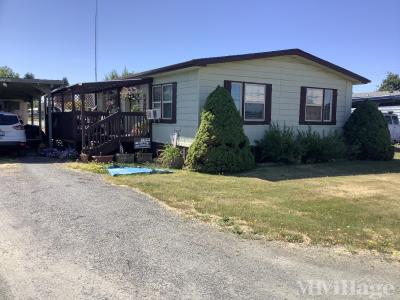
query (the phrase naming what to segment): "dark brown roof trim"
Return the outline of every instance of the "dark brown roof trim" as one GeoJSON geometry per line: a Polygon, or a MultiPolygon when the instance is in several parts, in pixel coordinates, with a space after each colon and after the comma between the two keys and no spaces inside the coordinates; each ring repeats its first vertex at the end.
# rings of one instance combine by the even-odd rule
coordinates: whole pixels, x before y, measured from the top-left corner
{"type": "Polygon", "coordinates": [[[104,91],[118,88],[127,87],[133,86],[146,83],[151,83],[153,78],[141,78],[139,79],[127,79],[115,80],[96,82],[88,82],[80,83],[65,87],[60,88],[52,91],[52,95],[62,94],[69,93],[79,94],[92,93],[104,91]]]}
{"type": "Polygon", "coordinates": [[[159,73],[172,71],[192,67],[197,67],[220,63],[239,61],[282,56],[294,55],[302,57],[336,71],[354,79],[362,83],[368,83],[371,81],[366,78],[334,64],[315,56],[300,49],[289,49],[285,50],[282,50],[266,52],[243,54],[241,55],[235,55],[205,58],[195,59],[176,64],[154,69],[136,74],[129,78],[136,78],[138,77],[154,75],[159,73]]]}

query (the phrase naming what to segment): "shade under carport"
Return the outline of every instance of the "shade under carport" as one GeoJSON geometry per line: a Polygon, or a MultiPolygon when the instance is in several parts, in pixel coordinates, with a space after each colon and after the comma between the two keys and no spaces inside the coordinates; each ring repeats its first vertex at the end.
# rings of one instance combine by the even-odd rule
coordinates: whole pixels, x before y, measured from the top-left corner
{"type": "Polygon", "coordinates": [[[64,82],[61,80],[33,79],[6,78],[0,78],[0,99],[14,99],[27,101],[31,101],[51,92],[51,90],[58,88],[64,85],[64,82]]]}
{"type": "Polygon", "coordinates": [[[45,95],[51,95],[51,90],[59,88],[65,84],[63,80],[32,79],[6,78],[0,77],[0,100],[18,100],[32,103],[31,104],[31,123],[33,124],[34,117],[33,110],[33,101],[38,101],[38,105],[39,121],[40,133],[42,128],[41,115],[41,97],[45,95]]]}

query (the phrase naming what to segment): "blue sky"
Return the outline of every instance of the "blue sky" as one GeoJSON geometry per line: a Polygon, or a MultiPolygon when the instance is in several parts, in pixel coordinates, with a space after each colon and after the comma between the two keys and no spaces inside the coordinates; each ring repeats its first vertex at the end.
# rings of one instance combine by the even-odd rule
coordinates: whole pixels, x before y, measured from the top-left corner
{"type": "MultiPolygon", "coordinates": [[[[114,68],[121,71],[124,67],[137,72],[194,58],[275,50],[290,48],[300,48],[371,79],[371,84],[355,87],[355,91],[373,91],[389,71],[400,73],[400,38],[398,16],[400,0],[362,1],[345,0],[329,1],[268,1],[204,0],[198,1],[158,0],[135,1],[125,0],[99,0],[98,35],[98,57],[99,79],[103,79],[105,74],[114,68]]],[[[94,30],[94,0],[0,0],[0,65],[8,65],[21,74],[32,72],[39,78],[59,79],[66,75],[71,83],[94,80],[93,36],[94,30]]]]}

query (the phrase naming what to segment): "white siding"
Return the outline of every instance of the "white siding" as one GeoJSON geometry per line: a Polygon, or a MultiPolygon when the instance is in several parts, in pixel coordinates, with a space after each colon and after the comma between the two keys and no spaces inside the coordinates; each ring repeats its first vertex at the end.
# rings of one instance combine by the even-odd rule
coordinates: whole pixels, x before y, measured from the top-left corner
{"type": "MultiPolygon", "coordinates": [[[[200,111],[208,95],[218,85],[223,86],[225,80],[265,83],[272,84],[272,111],[271,116],[272,122],[275,122],[283,126],[285,124],[300,129],[306,129],[308,125],[299,125],[300,93],[301,86],[307,86],[338,89],[337,108],[337,123],[335,126],[331,125],[313,125],[312,128],[320,133],[325,132],[325,133],[342,128],[344,124],[351,112],[352,90],[352,82],[336,74],[314,64],[295,57],[278,57],[276,58],[263,59],[217,64],[208,66],[200,69],[199,74],[199,94],[200,100],[199,105],[200,111]]],[[[252,144],[261,137],[269,125],[245,125],[244,129],[252,144]]]]}
{"type": "Polygon", "coordinates": [[[178,144],[182,146],[189,146],[192,142],[196,133],[199,121],[199,102],[198,69],[194,70],[188,70],[179,72],[169,73],[165,75],[158,75],[154,76],[153,85],[173,82],[177,82],[177,100],[176,123],[174,124],[161,123],[157,124],[153,124],[153,141],[166,144],[171,142],[170,137],[176,130],[180,130],[180,135],[178,144]]]}
{"type": "MultiPolygon", "coordinates": [[[[224,63],[211,65],[197,69],[189,69],[166,73],[154,76],[153,84],[159,84],[173,82],[177,82],[177,124],[158,123],[153,125],[153,141],[160,143],[170,143],[170,137],[176,130],[180,131],[179,145],[189,146],[194,139],[200,120],[200,114],[207,97],[218,85],[223,86],[225,80],[266,83],[272,84],[272,108],[271,119],[282,126],[285,124],[296,129],[307,129],[308,125],[299,125],[300,93],[301,86],[306,86],[338,89],[336,125],[312,125],[313,130],[323,133],[327,133],[334,130],[340,130],[351,113],[352,89],[352,82],[335,72],[304,59],[293,56],[291,57],[281,57],[224,63]]],[[[244,129],[252,144],[262,137],[269,125],[244,125],[244,129]]]]}

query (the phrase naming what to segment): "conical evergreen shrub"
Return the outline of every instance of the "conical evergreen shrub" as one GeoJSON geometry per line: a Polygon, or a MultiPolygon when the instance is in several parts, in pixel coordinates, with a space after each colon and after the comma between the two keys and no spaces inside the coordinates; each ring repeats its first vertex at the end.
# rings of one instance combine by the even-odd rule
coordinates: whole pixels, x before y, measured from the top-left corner
{"type": "Polygon", "coordinates": [[[255,165],[254,157],[251,151],[249,141],[247,137],[244,133],[242,121],[231,96],[225,88],[218,86],[208,97],[201,115],[201,122],[194,141],[189,149],[185,164],[189,168],[201,172],[214,173],[237,172],[253,168],[255,165]]]}
{"type": "Polygon", "coordinates": [[[382,114],[376,105],[370,101],[367,102],[363,103],[355,110],[346,123],[344,127],[344,136],[349,149],[349,153],[352,158],[364,160],[392,160],[394,155],[394,150],[387,124],[382,114]]]}

